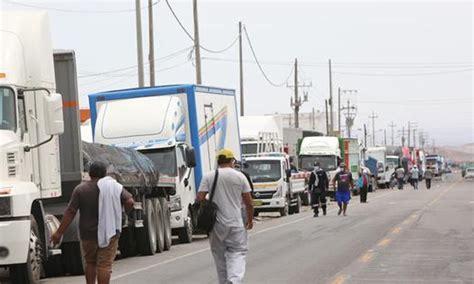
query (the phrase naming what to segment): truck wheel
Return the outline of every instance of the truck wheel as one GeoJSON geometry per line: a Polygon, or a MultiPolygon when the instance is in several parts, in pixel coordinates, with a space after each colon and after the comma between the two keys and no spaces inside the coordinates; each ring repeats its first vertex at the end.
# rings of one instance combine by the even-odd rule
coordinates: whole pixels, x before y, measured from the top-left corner
{"type": "Polygon", "coordinates": [[[289,201],[287,198],[285,201],[285,206],[279,210],[281,216],[284,217],[282,216],[287,216],[289,212],[289,201]]]}
{"type": "Polygon", "coordinates": [[[81,245],[79,241],[75,242],[62,243],[61,248],[62,253],[61,258],[64,272],[71,275],[83,275],[85,266],[85,260],[82,255],[81,245]]]}
{"type": "Polygon", "coordinates": [[[178,238],[179,236],[179,242],[182,243],[191,243],[192,241],[193,230],[192,219],[192,214],[190,209],[188,209],[187,220],[185,220],[184,225],[184,227],[180,228],[178,238]]]}
{"type": "Polygon", "coordinates": [[[144,226],[141,228],[137,228],[138,242],[139,250],[142,255],[154,255],[157,249],[156,228],[156,215],[154,211],[153,202],[149,199],[145,199],[145,207],[144,205],[145,211],[144,226]]]}
{"type": "Polygon", "coordinates": [[[260,216],[259,215],[259,211],[255,209],[254,210],[253,216],[256,217],[260,216]]]}
{"type": "Polygon", "coordinates": [[[42,264],[43,261],[42,256],[42,243],[39,237],[39,233],[38,226],[34,217],[31,215],[31,226],[30,233],[29,246],[27,258],[27,262],[22,264],[11,265],[9,270],[12,283],[39,283],[41,278],[42,264]]]}
{"type": "Polygon", "coordinates": [[[164,245],[165,239],[164,232],[165,232],[164,225],[164,221],[165,223],[163,211],[159,198],[152,198],[151,200],[154,208],[156,232],[156,237],[157,247],[156,252],[160,253],[164,251],[164,245]]]}
{"type": "Polygon", "coordinates": [[[164,221],[164,250],[170,250],[171,248],[172,242],[171,221],[171,213],[168,201],[166,198],[159,198],[159,199],[163,213],[164,221]]]}
{"type": "Polygon", "coordinates": [[[302,204],[302,200],[300,195],[298,193],[297,200],[294,210],[295,215],[296,214],[300,213],[302,204]]]}
{"type": "Polygon", "coordinates": [[[312,201],[311,197],[311,193],[308,189],[303,195],[302,200],[302,205],[309,206],[310,206],[312,201]]]}

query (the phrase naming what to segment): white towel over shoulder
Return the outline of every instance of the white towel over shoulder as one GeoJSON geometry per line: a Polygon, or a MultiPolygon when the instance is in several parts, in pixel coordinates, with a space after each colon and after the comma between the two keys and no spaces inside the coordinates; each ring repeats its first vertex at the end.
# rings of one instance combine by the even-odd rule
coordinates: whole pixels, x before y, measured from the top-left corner
{"type": "Polygon", "coordinates": [[[108,246],[111,238],[115,236],[116,234],[121,232],[122,218],[122,214],[121,195],[123,188],[123,186],[111,177],[107,176],[99,180],[97,184],[99,189],[98,222],[98,246],[103,248],[108,246]]]}

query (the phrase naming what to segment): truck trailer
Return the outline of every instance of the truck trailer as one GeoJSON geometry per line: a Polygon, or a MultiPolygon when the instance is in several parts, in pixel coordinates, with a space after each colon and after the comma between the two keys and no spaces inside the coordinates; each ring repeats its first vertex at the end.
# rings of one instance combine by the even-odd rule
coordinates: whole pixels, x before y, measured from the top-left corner
{"type": "Polygon", "coordinates": [[[228,148],[235,152],[236,158],[240,160],[240,139],[234,90],[194,85],[170,85],[153,87],[111,91],[89,95],[93,141],[97,143],[135,149],[151,159],[160,173],[158,188],[169,190],[177,193],[170,199],[171,217],[171,228],[182,243],[192,242],[192,237],[197,221],[193,206],[203,174],[216,169],[216,154],[220,149],[228,148]]]}

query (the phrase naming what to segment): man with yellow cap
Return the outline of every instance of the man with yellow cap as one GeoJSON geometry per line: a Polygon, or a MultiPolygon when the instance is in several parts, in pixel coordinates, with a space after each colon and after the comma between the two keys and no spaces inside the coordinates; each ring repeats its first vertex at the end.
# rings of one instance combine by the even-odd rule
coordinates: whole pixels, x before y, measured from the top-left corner
{"type": "MultiPolygon", "coordinates": [[[[246,230],[252,229],[253,225],[253,209],[251,193],[251,189],[247,180],[242,173],[234,169],[235,157],[231,149],[223,149],[218,152],[217,157],[218,172],[217,179],[213,201],[218,207],[216,221],[209,235],[210,244],[216,267],[219,283],[242,283],[245,272],[246,256],[248,249],[248,239],[246,230]],[[245,225],[242,215],[243,204],[247,212],[246,216],[245,225]]],[[[212,187],[216,174],[215,170],[203,176],[196,200],[200,202],[204,200],[212,187]]]]}

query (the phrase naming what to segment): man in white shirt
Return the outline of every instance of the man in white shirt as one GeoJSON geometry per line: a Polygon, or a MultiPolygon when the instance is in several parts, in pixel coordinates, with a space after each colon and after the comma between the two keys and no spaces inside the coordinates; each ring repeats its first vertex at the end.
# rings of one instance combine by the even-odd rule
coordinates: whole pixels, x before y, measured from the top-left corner
{"type": "MultiPolygon", "coordinates": [[[[218,178],[213,199],[218,208],[216,222],[209,236],[210,244],[216,267],[219,283],[242,283],[245,272],[245,260],[248,249],[248,239],[246,230],[252,229],[253,225],[253,207],[251,193],[251,189],[247,180],[242,173],[234,169],[235,158],[233,152],[228,149],[221,149],[217,156],[218,172],[218,178]],[[247,216],[245,224],[242,218],[242,209],[245,203],[247,216]]],[[[202,180],[197,197],[198,202],[203,201],[212,188],[215,174],[214,171],[205,175],[202,180]]]]}

